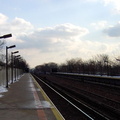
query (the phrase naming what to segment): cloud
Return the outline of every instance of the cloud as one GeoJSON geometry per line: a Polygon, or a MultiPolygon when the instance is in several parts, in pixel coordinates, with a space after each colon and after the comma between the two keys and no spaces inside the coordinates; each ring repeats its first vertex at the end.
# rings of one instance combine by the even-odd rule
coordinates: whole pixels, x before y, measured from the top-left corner
{"type": "MultiPolygon", "coordinates": [[[[61,47],[61,45],[64,45],[65,46],[67,42],[72,41],[74,41],[76,39],[81,39],[79,38],[89,33],[88,29],[68,23],[64,24],[62,24],[51,27],[41,28],[38,29],[33,31],[32,33],[21,36],[18,38],[20,39],[24,41],[25,41],[27,46],[24,47],[37,47],[44,51],[52,51],[54,47],[55,49],[53,50],[55,50],[57,45],[61,47]]],[[[23,48],[23,45],[22,46],[23,48]]]]}
{"type": "Polygon", "coordinates": [[[120,22],[117,23],[117,24],[106,29],[105,28],[103,32],[105,33],[110,37],[120,37],[120,22]]]}
{"type": "Polygon", "coordinates": [[[120,14],[120,0],[104,0],[105,4],[105,5],[109,5],[109,4],[113,5],[113,9],[115,13],[120,14]]]}
{"type": "Polygon", "coordinates": [[[0,25],[3,24],[5,24],[8,18],[8,17],[4,15],[1,13],[0,14],[0,25]]]}
{"type": "Polygon", "coordinates": [[[91,23],[91,27],[92,25],[96,30],[105,28],[107,24],[107,21],[99,21],[95,23],[91,23]]]}
{"type": "Polygon", "coordinates": [[[88,2],[98,2],[102,3],[106,6],[111,5],[112,6],[112,10],[115,12],[113,13],[120,14],[120,0],[85,0],[88,2]]]}
{"type": "Polygon", "coordinates": [[[10,25],[11,32],[12,30],[15,34],[15,31],[17,35],[30,32],[32,30],[33,30],[34,27],[33,26],[30,22],[24,20],[24,19],[16,17],[10,24],[10,25]]]}
{"type": "Polygon", "coordinates": [[[16,18],[18,17],[15,18],[11,21],[9,21],[9,18],[3,14],[0,13],[0,32],[1,30],[0,34],[3,35],[5,34],[12,33],[13,37],[9,40],[19,42],[20,40],[20,42],[23,41],[19,39],[18,41],[17,41],[17,37],[23,35],[23,34],[27,34],[34,29],[34,27],[30,22],[26,21],[25,20],[21,18],[16,18]]]}
{"type": "Polygon", "coordinates": [[[79,27],[81,26],[76,26],[72,24],[68,23],[64,24],[62,24],[54,26],[55,27],[40,28],[37,32],[38,35],[39,33],[40,37],[50,38],[51,39],[58,38],[58,40],[61,39],[72,39],[78,37],[80,37],[87,34],[89,31],[85,28],[79,27]]]}

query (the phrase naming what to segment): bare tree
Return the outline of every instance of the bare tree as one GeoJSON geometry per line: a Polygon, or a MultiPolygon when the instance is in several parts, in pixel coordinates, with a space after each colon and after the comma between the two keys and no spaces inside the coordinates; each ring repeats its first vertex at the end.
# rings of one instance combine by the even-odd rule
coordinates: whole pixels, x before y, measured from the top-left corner
{"type": "Polygon", "coordinates": [[[65,63],[63,63],[59,65],[59,72],[67,72],[67,64],[65,63]]]}
{"type": "Polygon", "coordinates": [[[67,60],[67,63],[66,61],[68,68],[68,72],[72,72],[71,73],[75,72],[75,66],[76,60],[74,59],[69,59],[71,60],[67,60]]]}
{"type": "MultiPolygon", "coordinates": [[[[40,71],[45,72],[53,72],[52,70],[54,69],[55,71],[55,69],[59,71],[60,72],[65,72],[85,74],[89,74],[106,75],[120,75],[120,61],[115,60],[111,60],[109,56],[105,54],[101,54],[97,55],[86,61],[84,61],[80,58],[75,59],[75,58],[68,60],[66,62],[59,65],[56,65],[58,64],[52,62],[37,66],[35,69],[37,71],[42,72],[40,71]]],[[[118,56],[117,58],[119,58],[118,56]]]]}

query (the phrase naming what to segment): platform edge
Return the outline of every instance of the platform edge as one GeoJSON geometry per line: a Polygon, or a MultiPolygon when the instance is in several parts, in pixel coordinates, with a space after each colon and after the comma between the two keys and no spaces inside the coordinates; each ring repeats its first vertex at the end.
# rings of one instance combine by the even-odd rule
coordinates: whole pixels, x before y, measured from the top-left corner
{"type": "Polygon", "coordinates": [[[57,120],[65,120],[65,119],[57,108],[48,96],[41,87],[32,75],[30,74],[32,78],[36,84],[37,86],[40,90],[43,95],[43,96],[45,100],[50,102],[54,107],[55,108],[51,108],[51,109],[57,120]]]}

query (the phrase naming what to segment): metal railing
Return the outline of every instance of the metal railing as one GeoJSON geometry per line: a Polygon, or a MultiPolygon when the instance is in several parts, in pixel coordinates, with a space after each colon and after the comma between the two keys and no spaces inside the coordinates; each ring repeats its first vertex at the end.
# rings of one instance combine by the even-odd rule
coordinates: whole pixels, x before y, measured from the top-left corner
{"type": "MultiPolygon", "coordinates": [[[[8,84],[11,84],[12,82],[13,81],[13,83],[18,80],[18,79],[23,73],[24,72],[20,69],[13,68],[13,80],[12,79],[12,73],[11,75],[12,71],[11,67],[8,67],[8,84]]],[[[0,86],[6,86],[6,67],[4,66],[0,66],[0,86]]]]}

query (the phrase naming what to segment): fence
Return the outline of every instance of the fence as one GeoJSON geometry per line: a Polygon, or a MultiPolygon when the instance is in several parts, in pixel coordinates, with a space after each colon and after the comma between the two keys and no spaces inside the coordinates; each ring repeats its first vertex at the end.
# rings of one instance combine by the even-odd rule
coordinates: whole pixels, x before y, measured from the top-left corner
{"type": "MultiPolygon", "coordinates": [[[[8,68],[8,83],[11,83],[13,81],[17,80],[20,76],[23,73],[21,69],[17,69],[17,68],[15,68],[13,69],[13,78],[12,78],[12,69],[10,67],[8,68]],[[13,79],[13,80],[12,80],[13,79]]],[[[5,66],[0,66],[0,86],[6,86],[6,67],[5,66]]]]}

